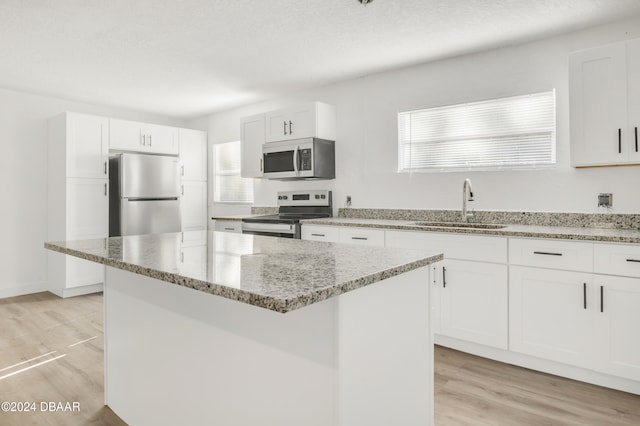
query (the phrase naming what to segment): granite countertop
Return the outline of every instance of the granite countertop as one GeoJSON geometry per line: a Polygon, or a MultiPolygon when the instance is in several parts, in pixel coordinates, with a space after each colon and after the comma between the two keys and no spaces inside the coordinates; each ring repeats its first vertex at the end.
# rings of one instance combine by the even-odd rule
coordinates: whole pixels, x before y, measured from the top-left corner
{"type": "Polygon", "coordinates": [[[486,229],[446,227],[425,227],[415,226],[416,220],[391,220],[367,218],[349,218],[336,217],[321,219],[312,219],[301,221],[305,224],[378,228],[430,232],[447,232],[461,234],[472,234],[519,237],[544,238],[627,243],[640,243],[640,230],[634,229],[617,229],[601,228],[554,226],[524,225],[503,225],[506,227],[499,229],[486,229]]]}
{"type": "Polygon", "coordinates": [[[207,231],[186,232],[45,243],[45,248],[204,292],[275,311],[285,313],[430,264],[443,259],[443,254],[429,251],[390,249],[231,233],[207,231]],[[199,249],[200,255],[188,256],[199,249]],[[201,255],[206,249],[206,256],[201,255]]]}

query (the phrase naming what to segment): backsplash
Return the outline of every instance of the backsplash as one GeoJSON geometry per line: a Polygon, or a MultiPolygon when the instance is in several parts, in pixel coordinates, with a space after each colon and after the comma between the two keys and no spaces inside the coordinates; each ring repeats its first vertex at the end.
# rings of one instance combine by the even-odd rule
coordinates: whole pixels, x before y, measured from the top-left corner
{"type": "MultiPolygon", "coordinates": [[[[522,225],[555,226],[620,229],[640,229],[640,214],[601,214],[579,213],[535,212],[487,211],[474,211],[474,216],[469,222],[522,225]]],[[[350,218],[394,220],[436,221],[451,222],[461,221],[461,210],[421,210],[399,209],[382,209],[340,208],[337,217],[350,218]]]]}

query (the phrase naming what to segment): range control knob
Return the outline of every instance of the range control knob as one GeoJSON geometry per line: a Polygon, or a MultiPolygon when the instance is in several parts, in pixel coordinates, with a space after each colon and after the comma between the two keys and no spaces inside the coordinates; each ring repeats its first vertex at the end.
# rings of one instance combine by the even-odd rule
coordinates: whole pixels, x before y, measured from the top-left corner
{"type": "Polygon", "coordinates": [[[319,199],[320,197],[317,193],[315,196],[315,199],[319,199]]]}
{"type": "Polygon", "coordinates": [[[323,194],[319,197],[321,197],[321,199],[325,199],[327,197],[323,194]]]}

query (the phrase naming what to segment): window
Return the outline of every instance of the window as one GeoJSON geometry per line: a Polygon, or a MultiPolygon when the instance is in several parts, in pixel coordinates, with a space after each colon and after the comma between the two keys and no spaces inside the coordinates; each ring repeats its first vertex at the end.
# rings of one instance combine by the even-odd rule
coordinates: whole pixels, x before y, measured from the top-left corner
{"type": "Polygon", "coordinates": [[[242,178],[240,174],[241,154],[241,145],[239,141],[224,143],[214,145],[214,171],[214,201],[220,203],[249,203],[253,202],[253,179],[247,178],[242,178]]]}
{"type": "Polygon", "coordinates": [[[412,111],[398,113],[398,124],[399,172],[483,169],[492,170],[504,168],[521,168],[555,164],[555,91],[412,111]]]}

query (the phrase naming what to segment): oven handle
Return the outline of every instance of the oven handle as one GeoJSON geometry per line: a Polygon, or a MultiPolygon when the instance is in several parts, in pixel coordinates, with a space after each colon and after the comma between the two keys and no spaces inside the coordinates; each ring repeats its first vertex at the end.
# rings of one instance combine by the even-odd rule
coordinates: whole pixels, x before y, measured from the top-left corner
{"type": "Polygon", "coordinates": [[[260,223],[256,223],[242,222],[242,231],[255,232],[271,232],[278,233],[295,234],[295,225],[288,224],[260,223]]]}
{"type": "Polygon", "coordinates": [[[298,165],[298,156],[299,146],[296,146],[294,152],[293,159],[293,163],[294,171],[296,174],[297,175],[299,174],[298,165]]]}

